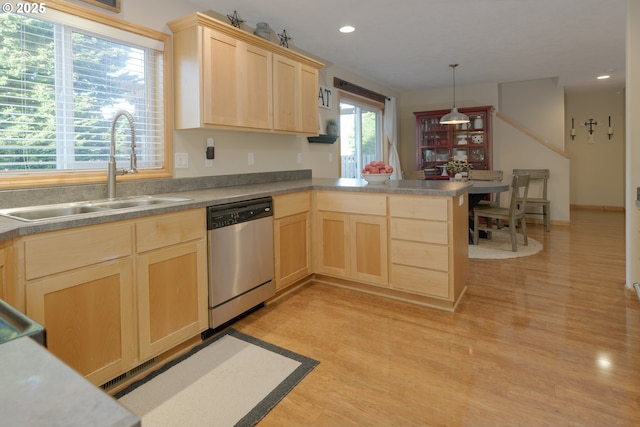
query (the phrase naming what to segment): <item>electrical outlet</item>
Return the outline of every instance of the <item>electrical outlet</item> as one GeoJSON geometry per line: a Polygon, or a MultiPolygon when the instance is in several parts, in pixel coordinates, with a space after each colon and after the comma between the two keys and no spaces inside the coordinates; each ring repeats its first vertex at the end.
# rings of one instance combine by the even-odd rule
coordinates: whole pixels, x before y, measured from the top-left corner
{"type": "Polygon", "coordinates": [[[253,165],[254,163],[254,153],[250,152],[249,154],[248,152],[248,165],[253,165]]]}
{"type": "Polygon", "coordinates": [[[333,161],[333,153],[328,153],[329,158],[329,162],[332,163],[333,161]]]}
{"type": "Polygon", "coordinates": [[[175,167],[176,168],[188,168],[189,164],[189,160],[188,153],[175,153],[174,159],[175,167]]]}
{"type": "Polygon", "coordinates": [[[303,153],[297,153],[297,162],[298,164],[302,164],[303,159],[302,154],[303,153]]]}

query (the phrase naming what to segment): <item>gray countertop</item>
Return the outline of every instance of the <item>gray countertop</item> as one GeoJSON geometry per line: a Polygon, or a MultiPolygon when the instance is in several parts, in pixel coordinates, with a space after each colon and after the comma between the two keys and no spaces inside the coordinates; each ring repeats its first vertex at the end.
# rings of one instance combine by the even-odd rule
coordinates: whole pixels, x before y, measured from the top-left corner
{"type": "Polygon", "coordinates": [[[97,224],[189,209],[209,206],[256,198],[312,189],[319,190],[367,192],[376,193],[446,196],[451,197],[467,193],[472,184],[465,182],[418,180],[394,180],[384,184],[369,184],[361,179],[349,179],[311,178],[222,187],[166,193],[161,196],[173,196],[191,199],[189,201],[124,209],[31,222],[27,222],[0,216],[0,241],[8,240],[15,237],[76,227],[97,224]]]}
{"type": "Polygon", "coordinates": [[[55,357],[44,348],[28,337],[22,337],[0,345],[0,376],[2,383],[0,390],[0,412],[2,416],[2,425],[11,426],[63,426],[67,427],[110,426],[128,427],[141,425],[139,418],[120,405],[117,401],[89,382],[55,357]]]}

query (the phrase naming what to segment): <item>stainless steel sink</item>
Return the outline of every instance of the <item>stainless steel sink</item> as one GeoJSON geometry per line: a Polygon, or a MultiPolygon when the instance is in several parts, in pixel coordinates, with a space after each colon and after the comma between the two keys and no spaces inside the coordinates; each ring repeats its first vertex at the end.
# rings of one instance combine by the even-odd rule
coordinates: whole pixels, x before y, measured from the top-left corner
{"type": "Polygon", "coordinates": [[[29,222],[89,214],[129,208],[136,208],[148,206],[175,203],[189,201],[190,198],[143,196],[125,198],[110,200],[101,200],[58,204],[6,209],[0,210],[0,215],[20,220],[29,222]]]}
{"type": "Polygon", "coordinates": [[[94,202],[93,206],[111,209],[120,209],[153,205],[187,201],[191,200],[187,198],[167,197],[162,197],[144,196],[142,197],[138,197],[122,199],[118,199],[101,202],[94,202]]]}
{"type": "Polygon", "coordinates": [[[52,205],[38,206],[22,208],[8,209],[0,211],[1,215],[25,221],[33,221],[49,219],[105,211],[106,209],[89,205],[79,204],[62,204],[60,205],[52,205]]]}

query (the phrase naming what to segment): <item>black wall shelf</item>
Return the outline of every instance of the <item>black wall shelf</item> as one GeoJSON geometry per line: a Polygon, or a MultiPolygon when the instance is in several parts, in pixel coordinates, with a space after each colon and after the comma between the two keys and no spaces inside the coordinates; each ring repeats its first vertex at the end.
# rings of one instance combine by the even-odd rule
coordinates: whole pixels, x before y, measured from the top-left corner
{"type": "Polygon", "coordinates": [[[320,143],[331,144],[335,143],[339,136],[335,135],[317,135],[319,136],[307,137],[309,143],[320,143]]]}

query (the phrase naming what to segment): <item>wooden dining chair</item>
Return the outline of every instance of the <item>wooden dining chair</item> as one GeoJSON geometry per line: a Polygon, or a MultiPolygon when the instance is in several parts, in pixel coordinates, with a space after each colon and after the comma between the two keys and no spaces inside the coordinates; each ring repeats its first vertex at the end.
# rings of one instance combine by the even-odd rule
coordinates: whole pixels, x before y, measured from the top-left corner
{"type": "MultiPolygon", "coordinates": [[[[503,170],[473,170],[473,169],[469,171],[469,179],[473,181],[502,181],[503,177],[503,170]]],[[[492,193],[491,200],[482,200],[476,205],[482,207],[485,206],[491,206],[496,207],[500,206],[500,193],[498,192],[496,193],[492,193]]]]}
{"type": "Polygon", "coordinates": [[[405,172],[405,179],[410,180],[424,180],[425,178],[425,174],[424,170],[419,170],[417,171],[409,171],[405,172]]]}
{"type": "Polygon", "coordinates": [[[487,232],[488,238],[491,238],[492,225],[494,218],[498,222],[509,225],[512,251],[517,252],[517,227],[520,226],[524,241],[524,245],[528,245],[525,210],[526,209],[529,184],[529,175],[513,175],[511,185],[511,200],[508,208],[498,207],[474,208],[474,228],[473,243],[477,245],[479,240],[479,232],[481,229],[487,232]],[[486,226],[481,226],[479,218],[486,218],[486,226]]]}
{"type": "Polygon", "coordinates": [[[550,169],[514,169],[513,174],[528,174],[531,182],[530,188],[535,194],[530,193],[527,202],[528,211],[526,212],[527,216],[538,215],[542,215],[545,231],[550,231],[550,201],[547,195],[547,185],[550,175],[550,169]],[[541,211],[539,210],[532,211],[531,208],[541,208],[541,211]]]}

